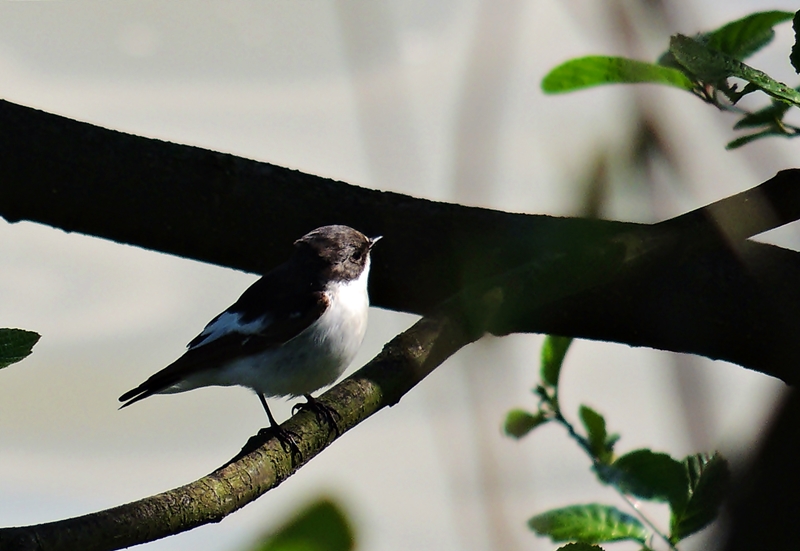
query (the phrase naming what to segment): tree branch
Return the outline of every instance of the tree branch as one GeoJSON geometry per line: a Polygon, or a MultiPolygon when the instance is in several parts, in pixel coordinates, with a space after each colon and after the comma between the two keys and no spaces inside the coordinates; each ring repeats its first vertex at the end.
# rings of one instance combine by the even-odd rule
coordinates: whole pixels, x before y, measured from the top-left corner
{"type": "MultiPolygon", "coordinates": [[[[292,457],[275,438],[252,437],[240,453],[228,463],[207,476],[181,487],[131,503],[76,518],[32,526],[0,529],[0,551],[41,551],[57,549],[61,551],[106,551],[148,542],[220,520],[251,502],[282,482],[336,439],[324,424],[319,423],[312,412],[302,411],[281,425],[297,435],[301,457],[292,457]]],[[[384,407],[393,405],[414,386],[461,347],[481,336],[458,322],[462,318],[453,305],[421,320],[387,344],[379,355],[360,370],[318,398],[339,413],[338,424],[342,434],[384,407]]],[[[487,303],[487,313],[493,310],[490,296],[487,303]]]]}
{"type": "Polygon", "coordinates": [[[515,214],[416,199],[399,194],[375,191],[221,153],[127,135],[0,101],[0,215],[10,221],[29,220],[208,262],[263,273],[287,257],[291,241],[308,230],[327,223],[346,223],[372,235],[387,236],[375,252],[369,293],[375,306],[423,314],[433,312],[441,302],[467,289],[503,288],[506,300],[489,331],[496,334],[524,331],[557,333],[690,353],[726,360],[794,382],[797,378],[798,350],[791,338],[800,328],[800,298],[795,281],[800,272],[798,253],[745,241],[747,237],[798,218],[800,209],[800,170],[784,171],[755,189],[655,226],[605,221],[515,214]]]}

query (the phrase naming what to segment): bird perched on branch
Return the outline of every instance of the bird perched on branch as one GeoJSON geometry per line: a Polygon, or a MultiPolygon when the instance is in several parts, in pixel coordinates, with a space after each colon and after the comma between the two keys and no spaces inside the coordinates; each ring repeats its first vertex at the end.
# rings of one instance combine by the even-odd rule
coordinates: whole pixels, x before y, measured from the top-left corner
{"type": "Polygon", "coordinates": [[[205,386],[245,386],[256,392],[267,414],[271,430],[284,437],[269,409],[265,398],[283,396],[305,396],[308,402],[299,406],[312,408],[336,427],[332,414],[311,396],[311,392],[332,384],[343,372],[357,353],[366,330],[369,304],[367,288],[371,248],[381,237],[371,238],[347,226],[331,225],[313,230],[294,243],[294,252],[288,261],[266,274],[245,291],[233,305],[210,321],[199,335],[189,343],[187,351],[174,362],[119,398],[123,408],[154,394],[181,392],[205,386]]]}

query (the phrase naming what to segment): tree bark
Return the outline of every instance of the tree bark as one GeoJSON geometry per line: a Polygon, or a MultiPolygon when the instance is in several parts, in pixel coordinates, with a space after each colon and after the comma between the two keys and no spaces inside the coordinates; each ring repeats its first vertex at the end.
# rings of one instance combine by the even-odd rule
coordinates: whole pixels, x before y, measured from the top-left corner
{"type": "MultiPolygon", "coordinates": [[[[190,484],[127,504],[79,517],[31,526],[0,529],[0,551],[107,551],[144,543],[186,531],[204,524],[218,522],[280,484],[337,438],[324,423],[320,424],[313,412],[301,411],[281,426],[298,436],[299,457],[285,450],[275,438],[259,435],[253,436],[236,457],[212,473],[190,484]]],[[[392,340],[374,360],[321,396],[319,400],[336,411],[340,435],[381,409],[394,404],[414,386],[457,350],[481,336],[458,322],[462,319],[452,307],[433,316],[423,318],[408,330],[392,340]]]]}
{"type": "Polygon", "coordinates": [[[258,273],[266,272],[287,257],[292,241],[314,227],[330,223],[346,223],[368,234],[386,236],[375,251],[370,286],[371,299],[375,306],[421,314],[432,312],[441,302],[469,288],[485,289],[487,284],[504,286],[506,300],[488,330],[499,335],[520,331],[555,333],[690,353],[729,361],[794,382],[800,353],[792,338],[800,329],[800,299],[796,283],[800,268],[797,253],[744,240],[748,237],[796,219],[800,208],[800,170],[785,171],[755,189],[712,206],[654,226],[608,221],[515,214],[423,200],[393,193],[375,191],[229,155],[120,133],[0,101],[0,215],[9,221],[28,220],[172,254],[258,273]]]}

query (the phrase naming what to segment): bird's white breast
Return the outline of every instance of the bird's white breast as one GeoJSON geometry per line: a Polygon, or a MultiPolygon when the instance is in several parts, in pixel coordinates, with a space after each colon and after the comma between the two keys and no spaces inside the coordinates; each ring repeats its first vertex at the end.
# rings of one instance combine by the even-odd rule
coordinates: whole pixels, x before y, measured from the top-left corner
{"type": "Polygon", "coordinates": [[[258,355],[236,360],[217,373],[218,381],[212,384],[247,386],[268,396],[298,396],[312,392],[335,382],[352,361],[359,349],[366,331],[369,305],[367,286],[369,263],[357,279],[347,282],[332,282],[325,291],[330,306],[317,320],[301,333],[281,346],[264,352],[258,355]]]}

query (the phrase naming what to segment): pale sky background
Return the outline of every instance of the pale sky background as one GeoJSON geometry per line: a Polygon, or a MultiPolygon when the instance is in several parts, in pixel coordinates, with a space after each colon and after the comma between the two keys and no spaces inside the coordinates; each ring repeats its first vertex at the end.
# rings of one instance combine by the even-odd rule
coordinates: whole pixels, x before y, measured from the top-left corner
{"type": "MultiPolygon", "coordinates": [[[[393,0],[280,0],[192,2],[138,1],[0,2],[0,98],[118,130],[228,152],[370,187],[520,212],[575,215],[583,180],[600,151],[611,152],[613,173],[621,175],[633,132],[635,98],[653,109],[681,166],[679,177],[657,170],[658,185],[649,191],[631,180],[616,182],[605,217],[654,222],[753,186],[793,165],[800,142],[763,141],[734,152],[724,151],[733,121],[688,94],[649,86],[608,88],[555,97],[542,95],[538,84],[548,69],[572,56],[600,53],[654,58],[666,46],[669,33],[706,31],[757,9],[797,9],[791,1],[670,1],[671,22],[649,22],[638,1],[556,0],[393,0]],[[611,14],[615,5],[642,31],[637,53],[625,50],[611,14]]],[[[245,389],[209,389],[152,398],[120,412],[116,398],[177,357],[208,320],[236,299],[257,276],[26,223],[0,222],[0,326],[26,328],[44,335],[30,358],[0,372],[0,526],[56,520],[118,505],[195,480],[227,461],[266,421],[258,400],[245,389]]],[[[614,493],[595,484],[587,460],[558,427],[546,427],[516,443],[500,434],[501,419],[511,407],[533,407],[541,335],[520,335],[483,341],[458,354],[400,402],[346,435],[277,489],[221,522],[141,547],[148,550],[241,550],[305,503],[324,493],[340,501],[354,518],[361,550],[548,550],[557,546],[528,532],[525,520],[546,508],[578,502],[615,501],[614,493]]],[[[718,448],[735,457],[754,446],[782,384],[733,365],[610,344],[581,341],[569,352],[562,385],[564,410],[575,422],[577,406],[585,402],[605,414],[612,431],[621,432],[620,452],[647,446],[679,456],[718,448]]],[[[353,368],[362,365],[414,317],[373,309],[366,343],[353,368]]],[[[790,25],[782,25],[775,44],[751,62],[793,85],[797,82],[786,58],[792,41],[790,25]]],[[[797,229],[787,228],[770,238],[797,249],[797,229]]],[[[289,414],[290,404],[275,401],[279,420],[289,414]]]]}

